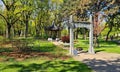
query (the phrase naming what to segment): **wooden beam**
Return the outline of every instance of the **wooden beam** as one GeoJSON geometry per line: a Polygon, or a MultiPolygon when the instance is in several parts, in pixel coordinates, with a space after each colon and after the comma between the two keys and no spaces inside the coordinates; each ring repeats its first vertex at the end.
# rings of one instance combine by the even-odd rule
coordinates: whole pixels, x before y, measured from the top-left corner
{"type": "Polygon", "coordinates": [[[90,29],[90,24],[86,24],[78,23],[74,23],[75,25],[75,27],[84,28],[90,29]]]}

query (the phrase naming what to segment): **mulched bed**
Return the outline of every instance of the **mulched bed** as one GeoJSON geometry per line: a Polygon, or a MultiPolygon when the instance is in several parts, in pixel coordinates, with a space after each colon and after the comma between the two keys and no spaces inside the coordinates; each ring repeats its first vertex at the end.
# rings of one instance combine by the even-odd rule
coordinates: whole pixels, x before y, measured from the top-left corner
{"type": "MultiPolygon", "coordinates": [[[[71,57],[67,56],[64,56],[60,54],[59,55],[55,55],[48,52],[2,52],[1,51],[0,56],[4,56],[15,59],[16,60],[21,60],[19,61],[24,60],[29,58],[38,57],[48,57],[50,60],[59,58],[60,59],[65,60],[71,57]]],[[[6,60],[8,60],[7,58],[6,60]]]]}
{"type": "Polygon", "coordinates": [[[0,57],[0,61],[9,61],[9,59],[12,59],[20,61],[31,58],[36,57],[46,57],[50,59],[50,60],[54,59],[58,59],[56,58],[60,59],[65,60],[71,57],[64,55],[60,54],[56,54],[56,55],[49,52],[39,52],[33,51],[30,49],[26,47],[22,50],[18,50],[20,49],[18,48],[20,43],[18,42],[20,41],[11,42],[13,41],[8,41],[3,43],[0,45],[4,48],[8,48],[12,49],[12,51],[6,52],[7,51],[2,51],[0,52],[0,56],[5,56],[7,58],[2,58],[0,57]],[[8,45],[9,43],[9,47],[8,45]]]}

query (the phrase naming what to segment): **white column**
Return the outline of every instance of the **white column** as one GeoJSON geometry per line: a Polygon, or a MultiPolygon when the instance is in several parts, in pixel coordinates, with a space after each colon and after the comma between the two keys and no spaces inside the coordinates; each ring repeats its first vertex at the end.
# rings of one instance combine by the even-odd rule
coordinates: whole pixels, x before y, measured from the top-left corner
{"type": "Polygon", "coordinates": [[[70,28],[70,47],[69,51],[71,55],[73,55],[74,43],[74,39],[73,28],[70,28]]]}
{"type": "Polygon", "coordinates": [[[72,20],[72,16],[71,14],[69,21],[70,26],[69,24],[70,28],[70,47],[69,51],[71,55],[73,55],[74,43],[74,38],[73,25],[72,20]]]}
{"type": "Polygon", "coordinates": [[[89,48],[88,52],[92,54],[95,54],[93,44],[93,24],[90,24],[90,28],[89,37],[89,48]]]}

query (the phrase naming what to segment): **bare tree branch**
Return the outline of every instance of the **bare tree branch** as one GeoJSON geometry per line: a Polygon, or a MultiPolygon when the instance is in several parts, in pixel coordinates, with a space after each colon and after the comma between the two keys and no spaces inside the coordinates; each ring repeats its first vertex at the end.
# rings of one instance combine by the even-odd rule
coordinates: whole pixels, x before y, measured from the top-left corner
{"type": "Polygon", "coordinates": [[[7,24],[8,22],[6,18],[4,15],[0,14],[1,18],[2,16],[6,22],[7,24]]]}

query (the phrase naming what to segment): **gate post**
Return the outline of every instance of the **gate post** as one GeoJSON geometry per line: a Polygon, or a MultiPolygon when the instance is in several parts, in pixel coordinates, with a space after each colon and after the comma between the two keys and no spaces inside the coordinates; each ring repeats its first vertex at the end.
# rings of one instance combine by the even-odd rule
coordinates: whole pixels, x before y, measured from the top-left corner
{"type": "Polygon", "coordinates": [[[70,17],[70,22],[69,20],[70,26],[70,47],[69,52],[72,56],[73,55],[74,43],[74,34],[73,29],[72,18],[72,14],[70,17]]]}
{"type": "Polygon", "coordinates": [[[70,28],[70,51],[69,51],[71,55],[73,55],[74,43],[74,38],[73,34],[74,36],[73,32],[73,28],[70,28]]]}
{"type": "Polygon", "coordinates": [[[90,23],[91,21],[90,25],[89,30],[90,28],[89,37],[89,48],[88,53],[95,54],[94,50],[93,41],[93,26],[92,15],[90,15],[90,23]]]}

